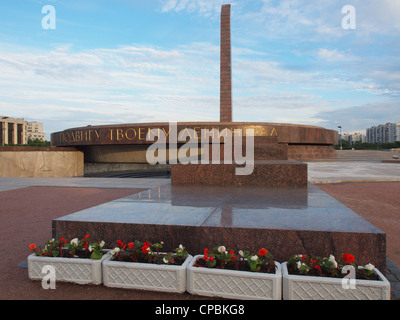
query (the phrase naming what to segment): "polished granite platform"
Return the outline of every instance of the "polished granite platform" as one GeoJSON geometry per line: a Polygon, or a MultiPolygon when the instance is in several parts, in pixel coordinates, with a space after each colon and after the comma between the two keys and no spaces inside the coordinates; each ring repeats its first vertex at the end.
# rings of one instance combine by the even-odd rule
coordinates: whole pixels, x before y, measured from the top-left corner
{"type": "Polygon", "coordinates": [[[137,240],[155,242],[164,241],[166,250],[175,248],[182,243],[193,254],[203,253],[204,248],[211,248],[218,245],[225,245],[228,249],[257,251],[264,246],[274,255],[277,261],[284,261],[294,254],[305,253],[325,256],[331,254],[339,257],[344,253],[352,253],[360,263],[372,263],[383,271],[386,263],[386,235],[373,225],[310,183],[307,188],[207,187],[191,186],[178,186],[167,184],[68,215],[53,220],[53,237],[76,237],[89,233],[93,238],[102,239],[111,247],[119,239],[126,241],[137,240]]]}

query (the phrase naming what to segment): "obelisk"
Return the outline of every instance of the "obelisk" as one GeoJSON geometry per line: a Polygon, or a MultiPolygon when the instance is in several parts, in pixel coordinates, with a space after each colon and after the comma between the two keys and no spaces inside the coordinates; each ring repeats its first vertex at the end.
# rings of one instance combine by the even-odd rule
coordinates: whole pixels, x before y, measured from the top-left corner
{"type": "Polygon", "coordinates": [[[230,20],[230,4],[222,5],[221,14],[221,27],[220,50],[220,122],[232,122],[232,92],[231,88],[232,84],[231,79],[231,43],[230,20]]]}

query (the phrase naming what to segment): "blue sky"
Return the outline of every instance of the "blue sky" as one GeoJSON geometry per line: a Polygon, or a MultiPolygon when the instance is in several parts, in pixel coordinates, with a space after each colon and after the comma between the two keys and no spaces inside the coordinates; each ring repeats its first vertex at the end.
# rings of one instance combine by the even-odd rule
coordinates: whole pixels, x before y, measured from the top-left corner
{"type": "Polygon", "coordinates": [[[23,118],[29,121],[42,121],[46,134],[78,126],[163,121],[219,121],[219,62],[220,12],[222,4],[231,3],[233,95],[233,120],[309,124],[335,129],[341,124],[343,132],[361,131],[370,126],[388,122],[400,122],[400,0],[330,0],[320,1],[298,0],[260,0],[242,1],[198,0],[113,0],[23,0],[7,1],[1,0],[0,21],[0,115],[23,118]],[[350,4],[355,8],[356,29],[342,29],[342,7],[350,4]],[[46,15],[41,9],[46,5],[52,5],[56,12],[56,29],[45,29],[41,26],[46,15]]]}

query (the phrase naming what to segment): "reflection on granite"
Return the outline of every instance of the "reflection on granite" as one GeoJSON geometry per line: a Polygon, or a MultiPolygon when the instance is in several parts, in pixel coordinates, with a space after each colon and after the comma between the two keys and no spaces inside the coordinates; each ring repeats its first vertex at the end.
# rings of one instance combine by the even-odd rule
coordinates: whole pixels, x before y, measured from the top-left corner
{"type": "Polygon", "coordinates": [[[359,263],[370,262],[384,270],[386,255],[386,239],[384,233],[355,213],[310,183],[307,188],[261,188],[251,187],[231,188],[227,187],[173,186],[167,184],[68,215],[53,220],[53,237],[76,237],[78,232],[90,234],[111,243],[119,239],[130,240],[137,239],[152,241],[162,241],[174,248],[183,243],[194,254],[201,253],[204,248],[223,244],[227,247],[236,250],[247,248],[255,251],[262,247],[268,248],[278,260],[285,261],[290,255],[300,253],[310,253],[320,255],[351,253],[359,258],[359,263]]]}
{"type": "Polygon", "coordinates": [[[376,228],[349,209],[312,185],[307,188],[265,188],[245,187],[241,188],[172,186],[168,184],[157,188],[151,189],[55,219],[56,220],[152,224],[223,227],[227,225],[220,223],[230,214],[231,226],[235,227],[296,230],[300,228],[304,230],[324,231],[328,230],[333,231],[370,232],[376,228]]]}

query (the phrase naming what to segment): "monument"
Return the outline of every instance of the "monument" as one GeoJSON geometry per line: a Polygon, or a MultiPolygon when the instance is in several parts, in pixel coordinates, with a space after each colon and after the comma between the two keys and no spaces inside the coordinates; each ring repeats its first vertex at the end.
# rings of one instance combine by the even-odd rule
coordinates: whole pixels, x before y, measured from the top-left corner
{"type": "Polygon", "coordinates": [[[220,55],[220,122],[232,122],[232,99],[231,58],[231,43],[230,20],[230,5],[223,5],[221,12],[221,20],[220,55]]]}
{"type": "MultiPolygon", "coordinates": [[[[176,123],[175,131],[184,134],[187,140],[173,139],[167,146],[167,155],[175,154],[172,149],[181,147],[187,141],[197,141],[203,134],[214,128],[222,135],[233,137],[236,129],[252,129],[254,134],[250,141],[247,136],[241,136],[243,151],[249,141],[253,142],[254,150],[253,172],[247,175],[236,175],[237,164],[190,163],[184,164],[168,156],[168,161],[171,165],[171,182],[167,180],[158,187],[62,217],[53,220],[53,237],[74,237],[88,233],[110,244],[118,239],[129,241],[136,239],[153,242],[165,241],[165,250],[173,249],[182,243],[192,255],[202,253],[204,249],[222,245],[234,250],[245,249],[256,252],[263,247],[268,249],[278,261],[283,262],[295,254],[312,254],[324,256],[352,253],[360,264],[372,263],[380,270],[386,269],[386,234],[337,201],[307,182],[307,165],[295,161],[301,158],[313,158],[333,156],[333,145],[337,139],[337,132],[318,127],[286,124],[232,122],[230,36],[230,5],[223,5],[221,13],[221,75],[220,122],[176,123]]],[[[56,145],[81,147],[89,161],[125,161],[132,157],[138,162],[146,162],[145,152],[153,141],[146,140],[146,135],[169,136],[172,132],[168,123],[147,123],[88,127],[69,129],[52,135],[52,143],[56,145]]],[[[216,144],[220,151],[221,160],[226,161],[225,140],[216,144]]],[[[210,151],[201,149],[202,155],[210,151]]]]}
{"type": "MultiPolygon", "coordinates": [[[[254,137],[276,137],[279,144],[286,145],[288,158],[295,160],[323,159],[336,157],[333,145],[337,143],[338,135],[336,131],[314,126],[291,124],[260,122],[234,122],[232,114],[231,44],[230,25],[230,5],[223,5],[221,12],[220,68],[220,122],[181,122],[177,123],[178,132],[183,132],[190,129],[196,133],[199,139],[201,129],[216,129],[220,132],[227,132],[223,130],[230,130],[233,135],[237,129],[244,133],[248,129],[254,129],[254,137]]],[[[111,170],[111,165],[104,165],[120,163],[129,164],[136,168],[140,165],[147,168],[146,150],[153,141],[146,141],[146,134],[154,135],[161,129],[167,136],[170,130],[169,123],[135,123],[131,124],[121,124],[97,126],[91,126],[69,129],[51,134],[52,146],[72,146],[84,151],[86,167],[95,166],[100,167],[105,171],[111,170]]],[[[264,139],[265,143],[269,145],[272,141],[264,139]]],[[[264,143],[259,138],[259,144],[264,143]]]]}

